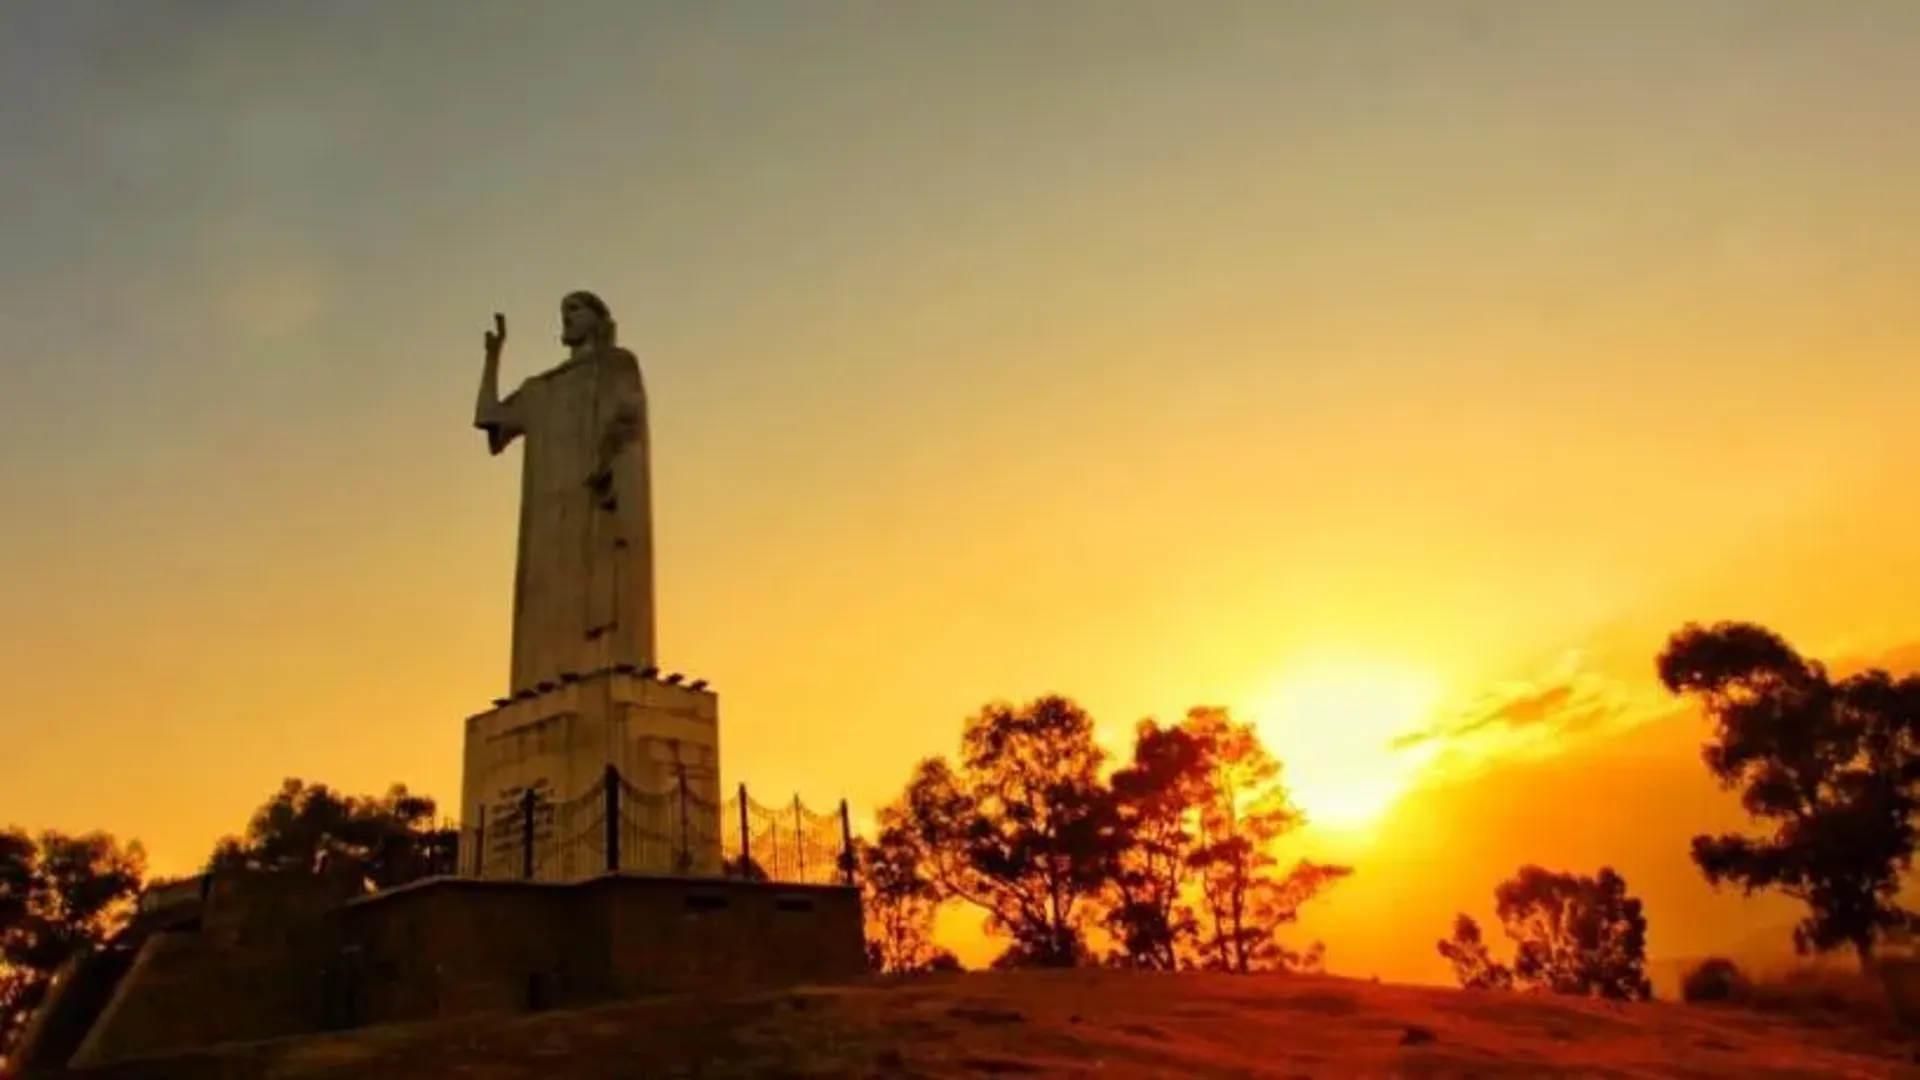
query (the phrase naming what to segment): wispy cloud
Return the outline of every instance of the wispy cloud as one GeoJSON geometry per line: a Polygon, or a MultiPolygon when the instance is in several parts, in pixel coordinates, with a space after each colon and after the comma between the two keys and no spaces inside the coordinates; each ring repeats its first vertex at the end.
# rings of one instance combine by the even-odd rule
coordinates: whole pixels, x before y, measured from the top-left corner
{"type": "MultiPolygon", "coordinates": [[[[1605,670],[1600,657],[1572,649],[1532,676],[1511,680],[1445,709],[1433,723],[1395,739],[1394,749],[1429,762],[1424,772],[1434,780],[1455,780],[1477,774],[1504,761],[1558,756],[1652,723],[1684,716],[1691,706],[1666,694],[1651,678],[1636,681],[1605,670]]],[[[1863,649],[1828,658],[1833,672],[1843,675],[1877,667],[1899,673],[1920,671],[1920,641],[1863,649]]]]}
{"type": "Polygon", "coordinates": [[[1396,750],[1428,760],[1427,774],[1434,779],[1459,779],[1510,759],[1555,756],[1597,739],[1675,714],[1680,706],[1650,686],[1637,686],[1601,670],[1594,657],[1572,649],[1535,674],[1502,683],[1448,707],[1430,725],[1402,736],[1393,743],[1396,750]]]}

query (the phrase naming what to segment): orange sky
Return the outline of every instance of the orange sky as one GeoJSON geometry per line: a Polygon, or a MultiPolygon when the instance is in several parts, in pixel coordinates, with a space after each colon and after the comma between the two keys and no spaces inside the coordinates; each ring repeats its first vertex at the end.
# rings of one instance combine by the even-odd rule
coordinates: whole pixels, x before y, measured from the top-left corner
{"type": "Polygon", "coordinates": [[[1212,3],[889,4],[469,4],[451,9],[183,3],[149,8],[80,0],[1,13],[0,392],[0,820],[141,836],[164,871],[188,868],[287,774],[369,791],[396,779],[452,797],[462,721],[505,682],[516,462],[490,460],[466,422],[489,313],[513,317],[510,380],[555,359],[543,341],[559,294],[584,285],[607,296],[646,368],[653,408],[664,660],[721,690],[724,771],[773,796],[877,805],[983,701],[1065,691],[1120,741],[1136,719],[1219,702],[1256,716],[1326,806],[1356,761],[1419,785],[1378,824],[1314,841],[1361,866],[1311,917],[1337,970],[1432,978],[1432,940],[1520,861],[1618,866],[1649,903],[1656,953],[1724,946],[1782,914],[1711,897],[1685,862],[1686,836],[1732,819],[1696,761],[1697,721],[1646,717],[1652,653],[1684,618],[1759,617],[1807,648],[1868,657],[1920,639],[1911,471],[1920,454],[1920,216],[1920,6],[1903,3],[1212,3]],[[1608,722],[1576,738],[1551,707],[1522,734],[1446,738],[1418,769],[1377,749],[1392,735],[1283,715],[1331,677],[1442,704],[1573,678],[1572,710],[1608,722]]]}

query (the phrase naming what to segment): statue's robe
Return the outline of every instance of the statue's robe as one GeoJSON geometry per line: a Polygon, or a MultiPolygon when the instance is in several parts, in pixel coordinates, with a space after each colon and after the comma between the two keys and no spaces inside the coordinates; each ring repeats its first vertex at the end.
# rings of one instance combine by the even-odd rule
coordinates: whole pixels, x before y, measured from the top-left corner
{"type": "Polygon", "coordinates": [[[649,446],[645,392],[637,359],[625,349],[607,347],[531,378],[499,404],[481,426],[495,455],[519,437],[524,441],[512,639],[511,686],[516,693],[567,674],[585,674],[618,664],[653,665],[656,656],[649,446]],[[604,444],[613,446],[604,485],[592,484],[604,444]]]}

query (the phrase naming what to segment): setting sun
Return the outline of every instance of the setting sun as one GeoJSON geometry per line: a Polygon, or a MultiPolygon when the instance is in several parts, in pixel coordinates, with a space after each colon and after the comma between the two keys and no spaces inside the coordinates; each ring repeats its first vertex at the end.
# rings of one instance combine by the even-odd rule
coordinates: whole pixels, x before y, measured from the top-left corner
{"type": "Polygon", "coordinates": [[[1390,809],[1415,778],[1426,757],[1415,751],[1394,749],[1394,739],[1418,727],[1431,716],[1442,695],[1439,680],[1420,672],[1391,665],[1344,659],[1305,663],[1284,673],[1250,712],[1263,736],[1285,765],[1285,783],[1312,826],[1346,832],[1370,826],[1390,809]]]}

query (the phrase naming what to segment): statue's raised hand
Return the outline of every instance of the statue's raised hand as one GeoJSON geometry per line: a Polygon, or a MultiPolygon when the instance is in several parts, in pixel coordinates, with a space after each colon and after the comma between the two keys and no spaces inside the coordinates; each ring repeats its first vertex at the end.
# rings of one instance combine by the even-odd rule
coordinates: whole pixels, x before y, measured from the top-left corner
{"type": "Polygon", "coordinates": [[[496,361],[500,358],[503,347],[507,337],[507,328],[504,314],[496,312],[494,316],[494,328],[484,334],[485,353],[486,359],[490,362],[496,361]]]}

